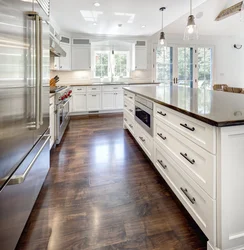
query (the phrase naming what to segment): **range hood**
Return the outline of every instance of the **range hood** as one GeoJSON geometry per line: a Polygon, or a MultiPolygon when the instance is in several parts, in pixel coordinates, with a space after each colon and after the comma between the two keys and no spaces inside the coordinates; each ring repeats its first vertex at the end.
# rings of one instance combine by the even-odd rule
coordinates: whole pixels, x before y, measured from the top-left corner
{"type": "Polygon", "coordinates": [[[50,51],[54,56],[61,57],[66,57],[66,53],[61,47],[55,40],[51,35],[50,38],[50,51]]]}

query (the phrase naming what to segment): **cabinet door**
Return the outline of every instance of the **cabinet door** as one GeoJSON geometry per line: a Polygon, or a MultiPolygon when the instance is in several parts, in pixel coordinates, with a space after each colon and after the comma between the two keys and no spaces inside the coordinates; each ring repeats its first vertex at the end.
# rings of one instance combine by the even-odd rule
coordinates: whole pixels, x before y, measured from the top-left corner
{"type": "Polygon", "coordinates": [[[87,95],[87,107],[88,111],[97,111],[101,110],[101,93],[90,93],[88,94],[87,95]]]}
{"type": "Polygon", "coordinates": [[[87,95],[83,93],[78,93],[80,94],[73,94],[73,112],[82,112],[87,111],[87,95]]]}
{"type": "Polygon", "coordinates": [[[54,108],[54,104],[52,103],[50,107],[50,118],[49,116],[50,122],[50,133],[51,137],[50,142],[50,149],[51,149],[55,141],[55,117],[54,108]]]}
{"type": "Polygon", "coordinates": [[[60,57],[60,59],[59,66],[60,70],[71,70],[71,49],[70,45],[62,44],[59,45],[63,48],[62,49],[66,52],[66,57],[60,57]]]}
{"type": "Polygon", "coordinates": [[[90,70],[91,66],[91,59],[90,61],[91,53],[90,46],[85,46],[81,47],[73,47],[72,50],[72,70],[90,70]]]}
{"type": "Polygon", "coordinates": [[[115,93],[115,108],[118,109],[123,109],[124,107],[124,103],[123,92],[119,92],[115,93]]]}
{"type": "Polygon", "coordinates": [[[111,92],[104,92],[102,98],[102,109],[105,110],[110,110],[115,109],[115,94],[117,93],[111,92]]]}
{"type": "Polygon", "coordinates": [[[146,46],[145,48],[137,48],[136,46],[135,53],[135,69],[142,70],[143,70],[147,69],[147,50],[146,46]]]}

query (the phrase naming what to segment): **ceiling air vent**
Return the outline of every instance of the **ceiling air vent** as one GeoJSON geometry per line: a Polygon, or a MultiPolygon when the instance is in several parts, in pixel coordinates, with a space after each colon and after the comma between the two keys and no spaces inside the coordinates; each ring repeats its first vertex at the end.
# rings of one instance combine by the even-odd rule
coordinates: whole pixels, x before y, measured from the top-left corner
{"type": "Polygon", "coordinates": [[[76,45],[90,45],[90,43],[89,39],[73,39],[73,44],[76,45]]]}
{"type": "Polygon", "coordinates": [[[136,46],[141,47],[145,47],[146,45],[146,41],[137,41],[136,44],[136,46]]]}
{"type": "Polygon", "coordinates": [[[61,41],[61,43],[70,44],[70,38],[62,36],[61,37],[60,43],[61,41]]]}
{"type": "Polygon", "coordinates": [[[40,5],[44,11],[49,17],[50,13],[50,0],[37,0],[37,1],[40,5]]]}

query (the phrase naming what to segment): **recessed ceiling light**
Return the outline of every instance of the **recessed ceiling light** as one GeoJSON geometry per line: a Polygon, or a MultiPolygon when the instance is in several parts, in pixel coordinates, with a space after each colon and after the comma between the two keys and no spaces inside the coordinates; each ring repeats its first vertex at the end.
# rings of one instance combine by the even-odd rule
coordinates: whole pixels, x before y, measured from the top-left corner
{"type": "Polygon", "coordinates": [[[146,26],[147,25],[142,25],[141,28],[145,28],[146,26]]]}
{"type": "Polygon", "coordinates": [[[98,24],[95,22],[92,24],[95,26],[98,24]]]}
{"type": "Polygon", "coordinates": [[[121,28],[122,26],[122,24],[118,24],[118,27],[121,28]]]}
{"type": "Polygon", "coordinates": [[[100,5],[100,3],[99,2],[95,2],[94,5],[95,7],[99,7],[100,5]]]}

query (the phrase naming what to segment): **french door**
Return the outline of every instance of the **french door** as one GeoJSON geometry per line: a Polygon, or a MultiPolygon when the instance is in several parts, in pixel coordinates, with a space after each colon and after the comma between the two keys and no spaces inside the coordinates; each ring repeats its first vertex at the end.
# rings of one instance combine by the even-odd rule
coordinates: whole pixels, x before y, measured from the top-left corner
{"type": "Polygon", "coordinates": [[[157,47],[156,44],[154,49],[155,53],[155,57],[154,61],[156,62],[154,66],[155,72],[155,81],[161,83],[168,84],[191,87],[210,88],[212,87],[212,70],[213,52],[213,48],[209,47],[199,47],[180,45],[170,45],[166,47],[157,47]]]}

